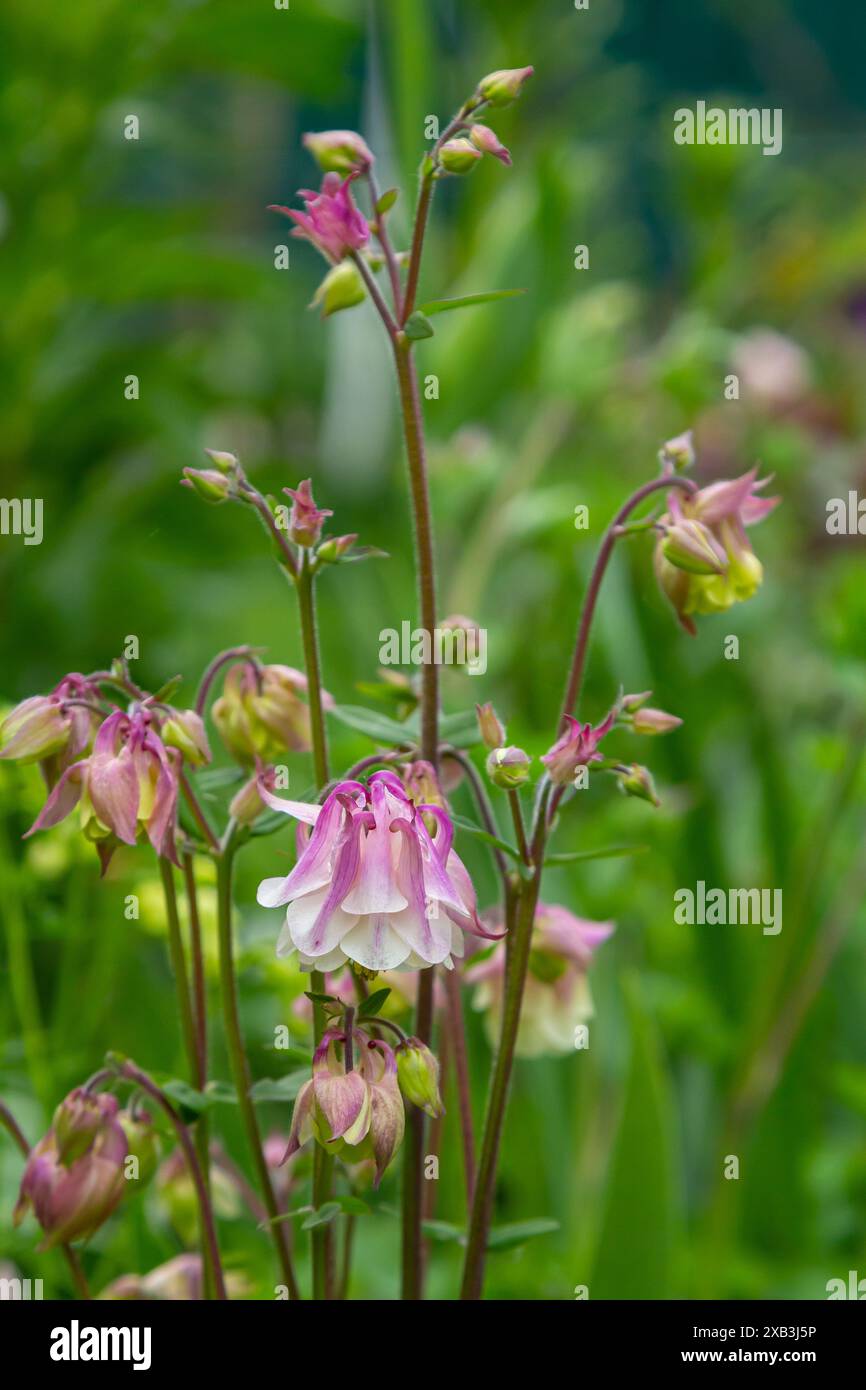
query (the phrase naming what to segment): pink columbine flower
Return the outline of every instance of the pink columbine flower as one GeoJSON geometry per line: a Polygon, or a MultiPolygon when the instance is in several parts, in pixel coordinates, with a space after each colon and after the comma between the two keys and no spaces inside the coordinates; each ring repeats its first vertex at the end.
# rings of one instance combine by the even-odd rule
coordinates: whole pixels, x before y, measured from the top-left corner
{"type": "Polygon", "coordinates": [[[312,494],[311,479],[301,481],[296,489],[286,488],[282,490],[293,499],[289,522],[289,536],[297,544],[304,547],[312,547],[318,543],[325,520],[333,515],[333,510],[317,508],[312,494]]]}
{"type": "Polygon", "coordinates": [[[559,785],[566,785],[572,782],[578,768],[602,760],[603,756],[598,750],[600,742],[613,726],[616,720],[617,711],[615,706],[600,724],[594,727],[588,723],[584,724],[570,716],[566,716],[566,729],[554,745],[541,759],[547,768],[552,781],[559,785]]]}
{"type": "MultiPolygon", "coordinates": [[[[535,915],[529,967],[516,1046],[517,1055],[529,1057],[569,1053],[575,1047],[575,1028],[592,1016],[593,1009],[587,976],[595,951],[615,930],[614,924],[578,918],[565,907],[540,903],[535,915]]],[[[466,983],[478,985],[472,1007],[486,1013],[487,1030],[492,1040],[497,1038],[504,992],[506,959],[505,945],[501,942],[487,959],[470,966],[466,973],[466,983]]],[[[486,917],[493,926],[501,922],[501,909],[494,909],[486,917]]]]}
{"type": "Polygon", "coordinates": [[[757,469],[752,469],[738,478],[711,484],[688,496],[672,491],[668,496],[668,512],[660,519],[661,535],[655,551],[655,568],[660,587],[672,604],[684,629],[694,636],[695,625],[691,615],[725,611],[735,603],[752,597],[762,583],[763,569],[747,538],[746,529],[760,522],[778,505],[780,498],[759,496],[769,479],[757,481],[757,469]],[[707,552],[707,565],[698,563],[697,550],[703,545],[707,552]],[[689,555],[690,539],[695,542],[695,556],[689,555]]]}
{"type": "Polygon", "coordinates": [[[463,930],[487,935],[478,918],[475,894],[466,868],[452,848],[453,826],[445,808],[431,803],[415,804],[394,773],[383,771],[372,774],[366,785],[357,780],[339,782],[322,805],[280,800],[262,785],[259,792],[266,804],[314,827],[308,842],[299,831],[299,859],[289,876],[265,879],[259,886],[257,900],[263,907],[289,906],[277,946],[280,957],[298,951],[302,970],[334,971],[348,961],[371,971],[420,969],[437,963],[453,968],[452,955],[463,956],[463,930]]]}
{"type": "Polygon", "coordinates": [[[55,779],[49,773],[59,759],[63,766],[78,758],[90,744],[98,714],[83,705],[69,702],[99,700],[99,689],[79,673],[70,673],[64,677],[49,695],[29,697],[13,708],[0,725],[0,758],[28,763],[41,762],[50,785],[55,779]]]}
{"type": "Polygon", "coordinates": [[[336,1029],[328,1029],[314,1053],[312,1078],[302,1086],[295,1101],[289,1142],[285,1156],[287,1160],[312,1137],[330,1153],[344,1153],[346,1145],[355,1152],[347,1160],[371,1158],[375,1161],[375,1187],[379,1183],[402,1141],[405,1125],[405,1114],[394,1053],[388,1044],[356,1028],[353,1033],[353,1062],[357,1053],[357,1066],[346,1067],[346,1034],[336,1029]]]}
{"type": "Polygon", "coordinates": [[[125,1189],[124,1163],[128,1150],[126,1135],[117,1118],[117,1099],[105,1093],[93,1096],[75,1090],[57,1109],[51,1129],[30,1153],[23,1175],[18,1199],[13,1215],[13,1225],[17,1226],[31,1207],[45,1234],[40,1250],[90,1235],[106,1220],[122,1198],[125,1189]]]}
{"type": "Polygon", "coordinates": [[[66,768],[27,835],[60,823],[79,803],[82,828],[86,837],[96,842],[105,869],[118,840],[134,847],[140,834],[145,834],[158,854],[177,862],[174,838],[181,757],[177,750],[167,750],[152,724],[152,714],[141,708],[130,716],[119,710],[108,716],[99,728],[91,755],[66,768]]]}
{"type": "Polygon", "coordinates": [[[306,204],[306,212],[301,212],[281,205],[270,205],[269,210],[280,212],[295,222],[294,236],[308,240],[331,262],[336,264],[346,256],[363,248],[369,240],[369,225],[351,198],[350,184],[357,175],[353,173],[343,180],[334,171],[324,175],[321,191],[299,190],[306,204]]]}

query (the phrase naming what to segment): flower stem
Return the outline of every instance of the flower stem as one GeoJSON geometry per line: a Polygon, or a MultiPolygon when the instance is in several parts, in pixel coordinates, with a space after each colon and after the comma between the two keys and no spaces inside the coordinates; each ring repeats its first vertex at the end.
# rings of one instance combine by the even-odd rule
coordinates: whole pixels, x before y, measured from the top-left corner
{"type": "MultiPolygon", "coordinates": [[[[403,1175],[402,1214],[402,1299],[409,1301],[421,1300],[423,1294],[424,1256],[422,1237],[425,1118],[421,1110],[413,1106],[407,1117],[403,1175]]],[[[418,972],[418,982],[415,1027],[415,1034],[426,1044],[431,1039],[434,968],[429,967],[418,972]]]]}
{"type": "Polygon", "coordinates": [[[572,713],[581,691],[589,638],[600,588],[618,535],[618,529],[636,507],[648,496],[662,489],[676,487],[686,492],[696,492],[696,484],[690,479],[676,475],[666,475],[650,481],[636,490],[620,508],[604,533],[594,564],[582,607],[573,656],[560,715],[560,731],[565,723],[565,717],[572,713]]]}
{"type": "Polygon", "coordinates": [[[121,1065],[120,1074],[142,1088],[164,1111],[172,1123],[183,1151],[195,1187],[198,1200],[208,1262],[213,1272],[217,1299],[226,1300],[227,1296],[217,1240],[212,1206],[200,1164],[186,1128],[166,1096],[147,1074],[142,1071],[132,1062],[127,1060],[121,1065]]]}
{"type": "Polygon", "coordinates": [[[236,826],[230,822],[217,863],[219,958],[221,990],[226,1042],[241,1115],[270,1226],[270,1230],[283,1278],[291,1299],[300,1299],[300,1293],[294,1272],[284,1224],[276,1219],[281,1215],[264,1154],[255,1105],[250,1096],[251,1077],[240,1026],[233,948],[232,921],[232,875],[236,826]]]}
{"type": "Polygon", "coordinates": [[[313,576],[305,550],[296,579],[301,629],[308,689],[312,749],[316,783],[320,788],[329,780],[327,743],[322,700],[321,672],[315,611],[313,576]]]}
{"type": "Polygon", "coordinates": [[[444,971],[449,1031],[449,1038],[454,1058],[458,1096],[467,1198],[467,1204],[471,1209],[475,1184],[475,1146],[471,1100],[471,1090],[461,994],[460,980],[456,970],[444,971]]]}

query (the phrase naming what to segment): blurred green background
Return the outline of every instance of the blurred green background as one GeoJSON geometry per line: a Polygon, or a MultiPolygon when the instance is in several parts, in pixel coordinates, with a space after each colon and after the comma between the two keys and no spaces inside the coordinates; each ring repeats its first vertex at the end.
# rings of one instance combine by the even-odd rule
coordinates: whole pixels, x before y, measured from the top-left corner
{"type": "MultiPolygon", "coordinates": [[[[521,286],[525,297],[443,318],[417,358],[441,387],[426,409],[439,558],[440,612],[468,612],[490,631],[487,676],[445,673],[442,698],[449,713],[492,698],[513,740],[538,755],[551,743],[578,607],[598,536],[618,503],[653,471],[660,441],[693,425],[702,482],[762,463],[785,503],[753,536],[767,574],[758,598],[684,636],[654,587],[649,539],[620,545],[600,608],[582,711],[599,718],[622,683],[685,718],[683,729],[651,746],[617,735],[623,754],[653,763],[662,809],[615,796],[601,777],[560,823],[557,850],[635,842],[646,854],[551,872],[542,897],[618,926],[592,968],[596,1013],[588,1053],[518,1065],[502,1160],[496,1222],[550,1217],[560,1230],[489,1257],[488,1297],[568,1300],[585,1283],[592,1297],[824,1298],[827,1280],[866,1268],[866,976],[863,939],[864,627],[863,538],[827,536],[825,502],[866,483],[866,195],[861,171],[866,102],[859,65],[866,18],[851,4],[732,0],[570,4],[569,0],[293,1],[287,13],[262,0],[82,0],[70,7],[6,0],[0,30],[7,69],[0,101],[3,331],[0,412],[3,496],[44,498],[44,544],[1,538],[0,697],[8,704],[107,662],[133,633],[141,643],[135,678],[151,689],[181,671],[187,697],[214,651],[243,641],[266,647],[271,660],[303,664],[294,607],[251,515],[204,505],[177,480],[207,447],[235,450],[265,492],[312,476],[318,503],[390,557],[327,573],[319,586],[325,684],[341,703],[362,704],[356,683],[376,680],[380,630],[414,617],[410,527],[395,400],[383,332],[368,304],[323,324],[307,309],[323,269],[311,247],[292,241],[290,270],[273,269],[288,227],[264,208],[316,180],[299,138],[308,129],[359,127],[377,152],[381,187],[403,186],[392,224],[404,240],[427,114],[448,115],[489,69],[534,63],[523,99],[491,121],[515,156],[438,190],[421,297],[521,286]],[[673,111],[698,100],[783,108],[784,151],[674,145],[673,111]],[[672,893],[703,878],[708,885],[782,887],[785,928],[675,926],[672,893]],[[590,532],[573,529],[576,504],[590,506],[590,532]],[[723,1180],[725,1155],[740,1156],[739,1181],[723,1180]],[[723,399],[727,373],[740,375],[740,400],[723,399]],[[589,270],[573,269],[575,245],[589,245],[589,270]],[[126,115],[139,116],[140,140],[122,138],[126,115]],[[739,636],[740,660],[722,658],[726,635],[739,636]],[[139,376],[139,400],[123,397],[128,374],[139,376]]],[[[165,1076],[184,1072],[150,852],[119,856],[107,881],[70,828],[20,843],[41,799],[37,774],[2,765],[0,1091],[34,1141],[58,1099],[115,1047],[165,1076]],[[141,894],[141,920],[124,920],[124,896],[141,894]]],[[[279,1075],[271,1030],[292,1014],[301,980],[272,954],[278,923],[253,904],[257,878],[290,861],[286,834],[244,851],[238,895],[242,1008],[256,1075],[279,1075]]],[[[98,1233],[83,1255],[93,1287],[169,1259],[182,1245],[152,1192],[98,1233]]],[[[353,1297],[396,1296],[398,1185],[392,1173],[358,1231],[353,1297]]],[[[34,1225],[9,1229],[21,1158],[2,1140],[0,1254],[60,1296],[71,1293],[60,1256],[36,1256],[34,1225]]],[[[268,1241],[236,1212],[221,1221],[230,1261],[259,1297],[273,1296],[268,1241]]],[[[434,1216],[459,1226],[464,1215],[455,1101],[451,1095],[434,1216]]],[[[431,1244],[430,1295],[453,1296],[460,1252],[454,1243],[431,1244]]],[[[478,1117],[489,1056],[481,1021],[469,1018],[478,1117]]],[[[496,887],[482,850],[460,840],[485,905],[496,887]]],[[[347,766],[371,744],[333,724],[334,762],[347,766]]],[[[235,1110],[214,1112],[226,1148],[247,1163],[235,1110]]],[[[296,794],[311,781],[305,758],[291,762],[296,794]]],[[[285,1133],[290,1110],[273,1106],[263,1122],[285,1133]]],[[[213,1075],[228,1076],[217,1035],[213,1075]]]]}

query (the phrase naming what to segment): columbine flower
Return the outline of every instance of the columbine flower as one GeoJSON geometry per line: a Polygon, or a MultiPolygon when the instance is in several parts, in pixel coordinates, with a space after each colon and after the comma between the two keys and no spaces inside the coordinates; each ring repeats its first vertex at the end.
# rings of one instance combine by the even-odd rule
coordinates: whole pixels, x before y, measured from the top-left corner
{"type": "Polygon", "coordinates": [[[452,847],[453,827],[446,810],[437,804],[413,802],[393,772],[376,772],[364,784],[359,781],[340,781],[322,805],[282,800],[260,786],[261,798],[270,806],[314,827],[308,842],[299,833],[299,859],[287,878],[268,878],[259,885],[257,900],[263,907],[289,906],[277,946],[279,956],[298,950],[302,970],[334,971],[348,960],[367,970],[413,970],[440,963],[452,969],[452,955],[463,955],[463,929],[486,934],[478,919],[475,895],[469,875],[452,847]],[[424,822],[432,818],[435,839],[424,822]]]}
{"type": "MultiPolygon", "coordinates": [[[[616,930],[611,922],[600,923],[578,918],[562,906],[539,904],[535,916],[529,966],[516,1045],[518,1055],[530,1057],[571,1052],[575,1045],[575,1027],[592,1016],[593,1008],[587,975],[595,950],[616,930]]],[[[502,942],[488,958],[470,967],[466,974],[467,983],[478,985],[473,1002],[473,1008],[487,1013],[486,1023],[490,1039],[495,1043],[498,1035],[505,984],[505,946],[502,942]]],[[[495,909],[487,916],[495,926],[501,921],[501,909],[495,909]]]]}
{"type": "Polygon", "coordinates": [[[127,1140],[117,1116],[117,1099],[108,1094],[91,1095],[79,1089],[71,1093],[56,1111],[51,1129],[30,1153],[22,1179],[18,1200],[13,1215],[13,1225],[17,1226],[31,1207],[46,1235],[39,1248],[43,1250],[82,1237],[88,1238],[108,1217],[120,1201],[125,1188],[124,1163],[127,1153],[127,1140]]]}
{"type": "Polygon", "coordinates": [[[289,521],[289,536],[298,546],[311,547],[318,543],[325,520],[333,515],[332,510],[317,508],[312,494],[311,479],[301,481],[296,489],[286,488],[282,491],[292,498],[292,505],[289,521]]]}
{"type": "MultiPolygon", "coordinates": [[[[270,665],[257,668],[247,662],[233,667],[227,672],[222,695],[213,703],[212,712],[214,722],[228,750],[244,765],[253,765],[257,759],[271,763],[287,751],[307,751],[310,747],[310,724],[309,709],[299,696],[307,691],[307,679],[301,671],[282,665],[270,665]]],[[[325,708],[333,707],[332,696],[322,691],[325,708]]]]}
{"type": "Polygon", "coordinates": [[[294,236],[308,240],[330,261],[335,264],[367,244],[370,234],[367,222],[352,200],[349,186],[356,174],[351,174],[343,181],[337,173],[329,172],[324,175],[321,191],[301,190],[300,195],[306,203],[305,213],[279,205],[270,205],[269,210],[280,212],[295,222],[294,236]]]}
{"type": "Polygon", "coordinates": [[[50,786],[56,778],[51,774],[77,758],[89,747],[99,715],[79,704],[66,703],[75,700],[98,700],[99,689],[79,673],[70,673],[61,680],[49,696],[31,696],[13,708],[0,725],[0,758],[28,763],[40,762],[50,786]]]}
{"type": "Polygon", "coordinates": [[[357,132],[346,130],[331,130],[322,132],[309,132],[304,134],[302,142],[316,160],[323,172],[331,172],[342,175],[365,172],[374,162],[373,155],[363,138],[357,132]]]}
{"type": "Polygon", "coordinates": [[[547,767],[551,780],[558,785],[565,785],[572,782],[578,768],[603,759],[603,755],[598,750],[598,745],[615,723],[617,711],[615,706],[599,725],[583,724],[571,716],[566,716],[566,730],[541,760],[547,767]]]}
{"type": "Polygon", "coordinates": [[[100,725],[91,754],[65,769],[28,834],[58,824],[80,803],[81,826],[86,838],[96,842],[105,869],[118,840],[134,847],[140,834],[145,834],[158,854],[177,862],[174,838],[179,780],[179,756],[176,750],[167,750],[153,727],[151,713],[142,709],[131,716],[117,710],[100,725]]]}
{"type": "Polygon", "coordinates": [[[495,132],[489,127],[483,124],[474,124],[470,130],[469,137],[473,145],[481,152],[489,154],[498,159],[508,167],[512,164],[510,152],[499,140],[495,132]]]}
{"type": "Polygon", "coordinates": [[[726,611],[733,603],[751,598],[761,584],[763,571],[744,529],[761,521],[778,505],[779,497],[763,498],[757,495],[769,480],[758,482],[755,468],[734,480],[714,483],[686,497],[672,491],[668,498],[669,511],[659,520],[664,533],[657,544],[654,563],[660,587],[672,604],[683,628],[693,636],[696,630],[691,614],[726,611]]]}
{"type": "Polygon", "coordinates": [[[357,1052],[358,1065],[347,1068],[346,1034],[336,1029],[328,1029],[314,1053],[312,1079],[302,1086],[295,1101],[289,1144],[285,1156],[287,1160],[312,1137],[329,1153],[342,1153],[347,1145],[355,1152],[344,1156],[351,1162],[367,1158],[375,1160],[376,1187],[402,1141],[405,1124],[405,1113],[397,1077],[397,1067],[393,1051],[384,1041],[369,1038],[360,1028],[353,1030],[353,1053],[357,1052]]]}

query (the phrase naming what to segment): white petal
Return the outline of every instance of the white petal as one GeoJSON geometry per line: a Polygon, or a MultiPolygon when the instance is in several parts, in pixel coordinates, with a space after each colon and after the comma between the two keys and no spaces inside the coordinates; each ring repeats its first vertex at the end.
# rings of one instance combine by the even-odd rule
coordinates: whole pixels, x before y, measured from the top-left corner
{"type": "Polygon", "coordinates": [[[341,907],[335,907],[326,923],[315,926],[329,892],[328,886],[294,900],[289,906],[286,917],[286,924],[293,942],[303,953],[317,959],[331,952],[356,922],[358,916],[344,912],[341,907]]]}
{"type": "Polygon", "coordinates": [[[410,947],[390,926],[391,919],[384,914],[362,916],[355,926],[341,940],[341,948],[349,958],[368,969],[379,971],[397,969],[409,955],[410,947]]]}

